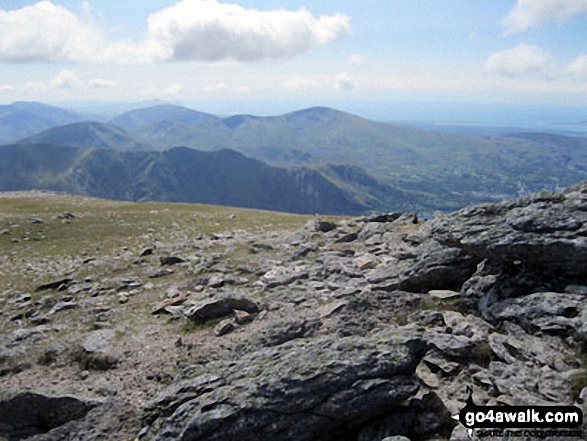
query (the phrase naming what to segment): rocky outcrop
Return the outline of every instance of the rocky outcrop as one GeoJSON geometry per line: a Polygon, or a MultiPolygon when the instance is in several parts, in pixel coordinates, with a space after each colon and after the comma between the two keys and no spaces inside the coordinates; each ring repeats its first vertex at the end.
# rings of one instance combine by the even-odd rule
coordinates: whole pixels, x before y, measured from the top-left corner
{"type": "MultiPolygon", "coordinates": [[[[587,182],[559,194],[537,194],[495,204],[478,205],[425,223],[412,214],[391,214],[351,220],[311,221],[297,231],[271,234],[233,232],[201,235],[167,248],[157,244],[156,252],[135,258],[145,246],[128,251],[129,266],[124,267],[124,252],[112,262],[118,272],[130,271],[128,276],[93,278],[73,274],[66,284],[63,271],[37,280],[56,280],[33,295],[19,289],[3,294],[7,318],[23,326],[0,335],[0,362],[10,366],[0,371],[7,378],[26,365],[10,364],[45,339],[64,334],[66,319],[89,312],[89,326],[78,338],[80,377],[90,381],[101,375],[127,380],[137,371],[161,383],[141,410],[141,423],[128,416],[140,441],[258,439],[325,441],[378,441],[400,437],[410,440],[469,438],[450,416],[464,408],[468,387],[473,389],[476,404],[503,405],[572,405],[587,382],[584,347],[587,342],[587,233],[587,182]],[[177,378],[125,362],[133,351],[152,352],[157,364],[170,360],[177,378]],[[182,260],[162,278],[151,278],[161,265],[159,253],[182,260]],[[127,318],[130,311],[141,316],[128,327],[115,326],[117,317],[127,318]],[[117,364],[100,369],[102,361],[114,356],[117,364]],[[149,334],[132,347],[131,340],[148,329],[149,334]],[[238,258],[230,261],[233,249],[238,258]]],[[[39,439],[74,439],[85,428],[99,440],[103,420],[112,425],[121,411],[113,401],[100,399],[77,417],[33,435],[39,439]]],[[[64,351],[57,344],[43,354],[39,364],[47,366],[64,351]]],[[[44,400],[31,399],[31,416],[48,408],[44,400]]],[[[10,414],[11,431],[18,422],[20,417],[10,414]]],[[[77,409],[94,400],[77,399],[77,409]]]]}
{"type": "Polygon", "coordinates": [[[112,439],[112,433],[118,433],[117,439],[130,439],[137,422],[137,416],[134,408],[127,403],[115,399],[105,400],[88,399],[74,396],[59,396],[37,392],[25,391],[3,392],[0,396],[0,439],[4,438],[10,441],[26,439],[32,441],[76,440],[105,441],[112,439]]]}
{"type": "Polygon", "coordinates": [[[191,367],[182,372],[171,387],[150,403],[145,410],[144,422],[150,427],[144,440],[216,440],[237,439],[246,440],[273,439],[302,441],[323,438],[340,428],[363,424],[377,416],[391,415],[400,409],[402,402],[417,392],[420,383],[413,372],[422,354],[423,343],[416,333],[390,330],[376,334],[369,338],[351,337],[341,339],[329,336],[311,340],[295,340],[276,347],[263,349],[231,361],[214,363],[205,367],[191,367]]]}

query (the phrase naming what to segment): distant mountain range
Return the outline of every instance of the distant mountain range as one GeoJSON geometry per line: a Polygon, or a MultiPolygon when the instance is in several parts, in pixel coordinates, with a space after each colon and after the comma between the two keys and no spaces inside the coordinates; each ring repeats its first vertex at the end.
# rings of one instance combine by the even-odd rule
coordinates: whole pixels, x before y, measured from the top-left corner
{"type": "Polygon", "coordinates": [[[0,143],[4,143],[13,142],[19,139],[30,136],[39,132],[57,126],[81,121],[85,118],[79,114],[56,107],[34,102],[16,102],[9,105],[0,105],[0,143]]]}
{"type": "MultiPolygon", "coordinates": [[[[587,178],[587,140],[583,138],[540,133],[500,134],[493,136],[469,136],[372,121],[333,109],[317,107],[270,117],[239,115],[224,118],[179,106],[159,105],[127,112],[105,123],[70,121],[55,124],[32,136],[23,137],[19,144],[55,145],[123,151],[165,150],[175,147],[187,147],[207,152],[229,149],[277,167],[300,167],[294,172],[316,173],[341,191],[347,199],[367,210],[414,210],[427,213],[437,210],[452,210],[468,204],[499,199],[530,191],[558,189],[587,178]]],[[[64,118],[80,118],[61,109],[34,103],[16,103],[6,107],[5,118],[9,122],[10,110],[22,116],[21,126],[31,128],[35,124],[23,115],[44,115],[45,126],[64,118]]],[[[163,190],[155,183],[141,182],[150,189],[145,197],[161,200],[163,190]]],[[[139,160],[140,156],[123,156],[128,160],[139,160]]],[[[161,175],[150,175],[151,179],[162,179],[161,175]]],[[[172,194],[166,191],[165,198],[171,198],[172,194]]]]}

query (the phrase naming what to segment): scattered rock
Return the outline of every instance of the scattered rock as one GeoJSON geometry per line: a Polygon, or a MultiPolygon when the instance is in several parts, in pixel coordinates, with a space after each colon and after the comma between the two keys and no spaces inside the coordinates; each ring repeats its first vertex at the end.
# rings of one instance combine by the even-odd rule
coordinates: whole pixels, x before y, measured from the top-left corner
{"type": "Polygon", "coordinates": [[[223,320],[215,326],[214,331],[215,335],[219,337],[227,334],[231,332],[235,329],[235,324],[233,320],[231,319],[227,319],[223,320]]]}
{"type": "Polygon", "coordinates": [[[181,295],[176,297],[166,299],[156,305],[152,310],[152,315],[156,315],[164,311],[170,307],[182,305],[187,299],[187,297],[181,295]]]}
{"type": "Polygon", "coordinates": [[[212,319],[224,317],[232,314],[234,310],[240,310],[252,313],[259,311],[259,306],[254,302],[244,297],[236,296],[226,295],[220,297],[204,300],[197,303],[191,307],[185,312],[185,316],[194,321],[202,323],[212,319]]]}
{"type": "Polygon", "coordinates": [[[234,318],[235,322],[239,325],[244,325],[249,323],[253,321],[255,317],[251,314],[245,311],[239,310],[234,310],[234,318]]]}
{"type": "Polygon", "coordinates": [[[164,269],[157,271],[149,276],[149,278],[153,279],[160,278],[170,275],[174,273],[174,271],[169,269],[164,269]]]}
{"type": "Polygon", "coordinates": [[[449,290],[430,290],[428,293],[430,296],[441,300],[454,298],[460,296],[460,292],[457,292],[449,290]]]}
{"type": "Polygon", "coordinates": [[[107,353],[111,349],[112,345],[112,341],[116,334],[114,330],[108,329],[101,330],[97,330],[90,333],[84,340],[82,346],[85,351],[89,353],[107,353]]]}
{"type": "Polygon", "coordinates": [[[149,247],[150,248],[146,248],[140,253],[140,257],[142,257],[149,256],[153,254],[154,250],[153,248],[149,247]]]}
{"type": "Polygon", "coordinates": [[[35,291],[37,292],[52,289],[59,289],[62,287],[68,287],[71,282],[74,280],[67,278],[63,279],[62,279],[54,281],[38,286],[35,291]]]}
{"type": "Polygon", "coordinates": [[[170,265],[174,265],[178,264],[183,263],[186,261],[176,256],[168,256],[166,257],[162,257],[160,258],[160,262],[162,266],[170,265]]]}

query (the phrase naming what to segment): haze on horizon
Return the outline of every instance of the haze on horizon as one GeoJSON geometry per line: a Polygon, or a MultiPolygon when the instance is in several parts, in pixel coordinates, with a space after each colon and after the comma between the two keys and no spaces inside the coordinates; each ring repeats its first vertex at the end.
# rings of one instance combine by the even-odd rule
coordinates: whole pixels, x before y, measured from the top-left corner
{"type": "Polygon", "coordinates": [[[482,0],[474,2],[417,0],[397,2],[326,0],[314,4],[300,0],[165,0],[154,2],[131,0],[121,2],[66,0],[0,0],[0,104],[20,100],[51,103],[124,102],[159,100],[183,103],[199,110],[223,114],[246,113],[271,114],[318,105],[326,105],[380,119],[401,115],[396,103],[404,103],[407,113],[418,115],[418,103],[440,103],[438,108],[458,113],[477,108],[478,118],[497,109],[509,108],[512,116],[525,108],[536,108],[548,119],[548,108],[563,110],[566,119],[578,109],[576,121],[584,119],[587,90],[587,50],[582,43],[587,39],[587,0],[482,0]]]}

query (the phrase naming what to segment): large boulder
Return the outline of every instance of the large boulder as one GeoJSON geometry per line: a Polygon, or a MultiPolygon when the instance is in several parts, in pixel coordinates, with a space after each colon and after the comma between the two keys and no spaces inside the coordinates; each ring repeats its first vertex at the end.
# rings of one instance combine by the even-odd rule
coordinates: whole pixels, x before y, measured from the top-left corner
{"type": "Polygon", "coordinates": [[[402,402],[417,392],[420,382],[414,374],[425,345],[415,330],[384,330],[367,338],[326,336],[310,340],[293,340],[281,345],[246,354],[235,360],[212,362],[205,366],[193,366],[185,369],[175,380],[169,388],[147,405],[144,411],[144,423],[148,425],[144,440],[162,440],[205,441],[233,439],[245,440],[272,439],[299,441],[318,439],[339,429],[362,424],[379,416],[389,416],[402,407],[402,402]]]}
{"type": "Polygon", "coordinates": [[[587,182],[567,189],[563,194],[540,193],[494,204],[485,204],[469,207],[447,216],[440,217],[433,222],[432,234],[435,239],[446,246],[460,248],[468,254],[508,266],[514,263],[520,264],[536,273],[540,272],[551,274],[568,279],[585,279],[587,272],[587,261],[584,257],[587,252],[587,182]]]}
{"type": "Polygon", "coordinates": [[[436,289],[451,289],[458,288],[474,274],[480,259],[469,256],[460,249],[444,246],[433,240],[428,240],[414,250],[415,258],[383,266],[373,271],[368,277],[368,281],[378,289],[386,291],[400,290],[414,292],[425,292],[436,289]]]}
{"type": "Polygon", "coordinates": [[[27,390],[28,391],[8,391],[0,394],[0,439],[17,440],[26,439],[30,441],[72,441],[76,440],[93,441],[107,441],[112,439],[114,433],[118,439],[132,439],[132,435],[136,433],[139,422],[137,416],[135,408],[126,402],[114,399],[104,400],[89,399],[75,396],[59,395],[27,390]]]}

